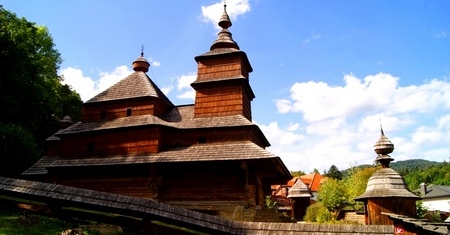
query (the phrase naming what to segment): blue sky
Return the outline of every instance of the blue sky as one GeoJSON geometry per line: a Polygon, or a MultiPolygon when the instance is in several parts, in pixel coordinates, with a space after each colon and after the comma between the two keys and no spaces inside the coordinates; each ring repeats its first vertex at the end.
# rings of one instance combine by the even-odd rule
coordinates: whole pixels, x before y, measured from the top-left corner
{"type": "MultiPolygon", "coordinates": [[[[432,1],[379,1],[357,0],[342,1],[260,0],[227,0],[227,9],[233,24],[230,30],[241,49],[246,52],[254,71],[250,75],[250,82],[256,96],[252,103],[253,121],[259,125],[272,145],[268,150],[281,157],[289,170],[304,170],[307,174],[315,168],[322,172],[333,164],[342,170],[354,165],[371,164],[376,157],[372,147],[380,136],[380,121],[387,136],[395,145],[395,150],[391,155],[395,160],[424,159],[442,162],[450,158],[450,2],[442,0],[432,1]]],[[[143,44],[145,55],[152,65],[148,74],[175,104],[190,104],[194,102],[193,90],[188,86],[195,79],[197,66],[194,57],[208,51],[218,32],[217,23],[223,11],[222,1],[180,1],[70,0],[62,1],[0,0],[0,4],[9,10],[38,24],[47,26],[64,61],[59,71],[65,78],[65,83],[69,84],[87,100],[131,73],[131,62],[138,57],[143,44]]]]}

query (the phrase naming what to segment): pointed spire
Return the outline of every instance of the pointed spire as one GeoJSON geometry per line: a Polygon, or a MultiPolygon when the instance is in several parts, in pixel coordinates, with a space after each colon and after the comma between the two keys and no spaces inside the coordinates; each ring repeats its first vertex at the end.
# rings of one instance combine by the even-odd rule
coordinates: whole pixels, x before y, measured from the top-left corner
{"type": "Polygon", "coordinates": [[[394,159],[389,156],[388,154],[392,153],[394,149],[394,145],[392,143],[385,135],[382,127],[380,123],[381,131],[381,135],[379,139],[374,146],[374,150],[378,155],[376,159],[382,166],[383,168],[387,168],[389,167],[389,163],[394,160],[394,159]]]}
{"type": "Polygon", "coordinates": [[[148,72],[150,65],[146,59],[144,57],[144,47],[142,44],[140,57],[138,57],[132,64],[134,72],[135,71],[137,71],[148,72]]]}
{"type": "Polygon", "coordinates": [[[218,34],[218,38],[214,41],[210,49],[211,50],[217,49],[220,48],[230,48],[239,50],[239,47],[236,42],[232,39],[232,35],[230,31],[228,29],[232,24],[230,19],[226,10],[226,4],[224,4],[224,11],[220,19],[218,24],[222,29],[218,34]]]}

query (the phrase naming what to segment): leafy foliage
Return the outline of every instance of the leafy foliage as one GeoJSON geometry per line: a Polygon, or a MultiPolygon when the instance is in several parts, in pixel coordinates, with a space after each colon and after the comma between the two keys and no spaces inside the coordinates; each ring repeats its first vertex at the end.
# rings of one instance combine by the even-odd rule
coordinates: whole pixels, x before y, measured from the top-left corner
{"type": "MultiPolygon", "coordinates": [[[[53,40],[46,27],[38,26],[24,18],[19,18],[14,14],[0,6],[0,58],[0,106],[4,112],[0,116],[0,124],[18,126],[31,133],[35,141],[28,137],[21,140],[33,141],[29,146],[36,145],[42,152],[45,139],[59,129],[59,120],[69,114],[75,122],[80,116],[82,102],[78,94],[72,90],[69,86],[61,84],[61,77],[57,76],[57,70],[62,60],[59,53],[54,47],[53,40]]],[[[14,152],[13,147],[20,151],[20,145],[10,145],[0,149],[0,156],[14,152]],[[6,153],[4,148],[8,149],[6,153]]],[[[22,159],[34,157],[34,153],[23,153],[22,159]]]]}
{"type": "Polygon", "coordinates": [[[322,203],[318,202],[309,206],[306,211],[306,213],[304,217],[304,221],[311,222],[323,223],[327,222],[331,220],[331,214],[328,210],[322,203]]]}
{"type": "Polygon", "coordinates": [[[330,211],[336,212],[336,215],[349,204],[349,195],[347,191],[346,186],[339,180],[332,179],[330,178],[325,181],[320,187],[318,196],[318,200],[330,211]]]}
{"type": "Polygon", "coordinates": [[[36,145],[34,138],[31,133],[20,126],[14,125],[7,125],[0,123],[0,153],[2,153],[0,156],[0,160],[2,164],[0,164],[0,171],[3,176],[13,176],[18,175],[22,172],[33,163],[38,160],[41,154],[36,145]]]}
{"type": "Polygon", "coordinates": [[[429,168],[441,164],[438,162],[429,161],[421,159],[411,159],[409,160],[401,161],[390,163],[390,167],[402,175],[405,175],[411,172],[415,171],[429,168]]]}
{"type": "Polygon", "coordinates": [[[350,206],[356,210],[363,210],[363,202],[355,202],[355,197],[362,195],[365,191],[369,178],[380,168],[373,166],[372,167],[358,168],[353,168],[349,171],[349,175],[343,180],[343,184],[344,184],[347,191],[348,197],[348,206],[350,206]]]}
{"type": "Polygon", "coordinates": [[[421,183],[431,184],[438,185],[450,185],[450,164],[445,162],[440,164],[429,167],[425,169],[420,169],[413,171],[411,171],[404,175],[405,180],[412,191],[419,188],[421,183]]]}
{"type": "Polygon", "coordinates": [[[290,172],[293,177],[298,177],[304,175],[306,175],[306,173],[302,171],[292,171],[290,172]]]}
{"type": "Polygon", "coordinates": [[[418,219],[422,219],[426,217],[428,209],[427,211],[427,208],[422,204],[424,203],[420,200],[416,201],[416,215],[418,219]]]}
{"type": "Polygon", "coordinates": [[[324,173],[323,175],[329,178],[337,179],[338,180],[342,180],[343,176],[343,175],[335,165],[332,165],[329,169],[328,171],[324,171],[324,173]]]}

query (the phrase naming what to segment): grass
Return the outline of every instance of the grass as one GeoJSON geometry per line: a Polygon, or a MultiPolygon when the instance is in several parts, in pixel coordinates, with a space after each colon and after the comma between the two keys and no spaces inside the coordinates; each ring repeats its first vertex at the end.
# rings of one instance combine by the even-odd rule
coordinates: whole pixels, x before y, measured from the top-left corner
{"type": "MultiPolygon", "coordinates": [[[[71,221],[66,221],[34,213],[34,212],[25,211],[0,205],[0,235],[25,235],[23,234],[32,235],[60,235],[62,231],[74,228],[78,228],[82,221],[82,224],[88,224],[91,222],[75,220],[71,221]]],[[[124,231],[123,235],[138,235],[149,234],[147,233],[139,233],[124,231]]],[[[98,235],[97,232],[82,231],[87,235],[98,235]]]]}
{"type": "Polygon", "coordinates": [[[12,210],[0,209],[0,235],[17,235],[21,234],[38,235],[59,235],[64,230],[74,227],[71,223],[48,217],[37,215],[31,214],[27,214],[23,212],[12,210]]]}

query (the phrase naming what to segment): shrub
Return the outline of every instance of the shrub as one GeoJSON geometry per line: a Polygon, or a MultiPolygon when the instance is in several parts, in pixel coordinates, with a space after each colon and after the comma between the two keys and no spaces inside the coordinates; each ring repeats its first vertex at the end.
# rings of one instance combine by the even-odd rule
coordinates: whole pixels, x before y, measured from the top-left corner
{"type": "Polygon", "coordinates": [[[310,222],[324,223],[330,221],[332,217],[330,212],[328,210],[322,203],[318,202],[309,206],[306,211],[304,218],[305,221],[310,222]]]}

